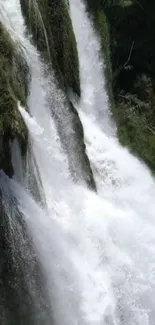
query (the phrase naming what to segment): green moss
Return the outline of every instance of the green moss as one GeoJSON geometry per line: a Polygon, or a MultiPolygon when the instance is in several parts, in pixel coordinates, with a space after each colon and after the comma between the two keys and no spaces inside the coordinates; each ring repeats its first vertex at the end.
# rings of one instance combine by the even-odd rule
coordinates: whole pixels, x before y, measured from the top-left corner
{"type": "Polygon", "coordinates": [[[123,145],[128,146],[132,152],[137,154],[140,158],[144,160],[146,164],[150,167],[153,173],[155,173],[155,110],[155,96],[150,79],[140,75],[135,87],[137,89],[136,94],[121,95],[122,99],[117,102],[117,106],[115,110],[115,115],[118,127],[118,134],[120,141],[123,145]]]}
{"type": "Polygon", "coordinates": [[[100,48],[101,46],[100,55],[104,62],[104,68],[103,72],[105,76],[106,80],[106,88],[108,93],[110,106],[114,106],[114,100],[112,88],[112,66],[111,61],[110,40],[110,35],[109,28],[110,30],[109,22],[105,13],[105,7],[108,6],[108,1],[96,0],[98,1],[90,0],[85,0],[86,8],[94,24],[94,27],[97,32],[100,42],[100,48]]]}
{"type": "Polygon", "coordinates": [[[121,119],[119,120],[118,127],[118,134],[120,141],[124,146],[128,146],[130,150],[134,153],[135,153],[142,159],[143,159],[148,166],[155,174],[155,133],[150,131],[149,130],[144,123],[143,124],[141,120],[137,115],[137,119],[136,124],[134,120],[127,118],[125,120],[121,119]]]}
{"type": "Polygon", "coordinates": [[[99,9],[101,10],[97,10],[94,16],[95,25],[99,33],[101,45],[101,53],[103,57],[105,65],[104,68],[104,73],[105,73],[107,89],[110,100],[110,103],[113,104],[112,84],[112,72],[110,56],[110,44],[109,25],[106,16],[103,10],[99,9]]]}
{"type": "Polygon", "coordinates": [[[20,101],[24,105],[26,105],[26,99],[28,88],[27,81],[27,66],[18,49],[18,45],[14,43],[9,34],[0,22],[0,122],[1,146],[1,152],[0,167],[7,171],[9,168],[4,168],[3,164],[9,166],[10,163],[10,172],[7,172],[9,175],[12,174],[11,170],[11,166],[9,148],[9,143],[13,138],[17,137],[21,145],[23,154],[26,146],[27,138],[27,132],[26,127],[21,117],[17,107],[17,102],[20,101]]]}
{"type": "Polygon", "coordinates": [[[59,64],[62,65],[61,69],[66,81],[67,81],[67,86],[72,89],[74,90],[74,92],[80,96],[80,91],[79,70],[79,66],[77,48],[74,32],[73,32],[71,20],[67,9],[65,4],[63,4],[62,13],[63,11],[62,20],[63,18],[62,30],[60,33],[62,32],[62,42],[60,42],[61,46],[61,49],[60,54],[62,53],[63,54],[62,59],[60,55],[59,58],[59,64]]]}
{"type": "Polygon", "coordinates": [[[52,0],[45,0],[33,1],[29,2],[26,0],[21,0],[21,4],[25,18],[30,31],[32,32],[33,38],[43,56],[48,62],[52,62],[52,65],[56,74],[58,81],[61,87],[67,90],[71,88],[79,97],[80,95],[79,64],[78,59],[77,47],[75,37],[73,30],[72,24],[68,10],[68,4],[63,0],[58,1],[52,0]]]}

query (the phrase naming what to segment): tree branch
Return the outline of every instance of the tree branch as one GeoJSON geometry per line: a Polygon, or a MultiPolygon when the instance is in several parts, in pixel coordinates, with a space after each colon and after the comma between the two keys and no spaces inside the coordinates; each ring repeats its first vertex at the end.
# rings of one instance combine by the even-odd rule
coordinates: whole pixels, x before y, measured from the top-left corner
{"type": "Polygon", "coordinates": [[[131,58],[132,53],[135,41],[133,41],[130,49],[129,55],[127,61],[123,64],[125,65],[121,65],[119,68],[119,69],[116,70],[113,76],[113,80],[115,80],[117,76],[118,76],[121,71],[121,70],[125,68],[129,62],[131,58]]]}

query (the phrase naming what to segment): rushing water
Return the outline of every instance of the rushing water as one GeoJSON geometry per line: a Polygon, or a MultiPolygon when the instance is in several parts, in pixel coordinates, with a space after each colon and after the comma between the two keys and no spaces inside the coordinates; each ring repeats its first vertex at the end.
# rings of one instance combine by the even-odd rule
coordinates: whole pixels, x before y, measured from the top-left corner
{"type": "Polygon", "coordinates": [[[110,111],[108,105],[108,97],[105,88],[106,88],[105,79],[103,76],[104,69],[103,58],[101,55],[100,50],[99,40],[97,35],[93,28],[92,22],[90,20],[84,6],[83,2],[78,0],[70,1],[70,5],[72,21],[76,37],[77,44],[80,61],[80,71],[82,95],[81,104],[79,108],[80,109],[81,118],[84,113],[88,114],[89,118],[93,120],[96,125],[96,123],[106,132],[113,134],[114,132],[115,126],[110,117],[110,111]]]}
{"type": "MultiPolygon", "coordinates": [[[[134,157],[125,149],[120,146],[113,131],[113,123],[110,117],[103,73],[104,67],[100,60],[99,49],[99,41],[85,10],[83,3],[79,0],[71,0],[71,15],[77,41],[80,63],[82,95],[81,101],[77,107],[83,124],[88,155],[91,163],[97,184],[98,194],[89,191],[83,183],[76,185],[72,179],[69,164],[69,156],[62,145],[55,121],[51,114],[50,100],[52,97],[55,110],[58,105],[64,108],[64,99],[62,93],[58,90],[53,77],[45,76],[42,63],[36,50],[25,36],[25,28],[18,1],[1,0],[3,7],[1,18],[14,38],[22,45],[32,74],[28,104],[30,113],[26,112],[19,104],[19,109],[27,125],[30,134],[31,148],[37,167],[44,194],[44,205],[38,205],[31,193],[28,182],[24,183],[23,175],[21,177],[22,161],[17,159],[15,153],[19,156],[17,143],[13,148],[14,152],[13,159],[14,164],[18,161],[19,166],[14,180],[10,181],[4,174],[0,174],[0,185],[4,199],[11,196],[27,226],[29,234],[32,238],[36,253],[42,266],[45,278],[45,289],[48,299],[48,305],[52,312],[52,319],[43,312],[41,319],[41,324],[72,325],[154,325],[155,319],[154,299],[155,291],[155,221],[154,217],[155,205],[154,201],[155,191],[155,182],[145,165],[134,157]]],[[[68,133],[69,119],[65,127],[68,133]]],[[[36,306],[38,303],[38,295],[36,295],[36,306]]]]}

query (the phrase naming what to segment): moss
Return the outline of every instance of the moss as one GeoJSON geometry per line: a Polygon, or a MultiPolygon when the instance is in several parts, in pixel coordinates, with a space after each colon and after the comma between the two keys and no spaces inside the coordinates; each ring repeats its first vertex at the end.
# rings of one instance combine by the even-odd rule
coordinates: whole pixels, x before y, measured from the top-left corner
{"type": "Polygon", "coordinates": [[[28,83],[27,77],[28,73],[27,66],[18,49],[18,45],[14,43],[9,34],[2,24],[0,22],[0,127],[1,149],[0,168],[4,169],[6,173],[11,176],[13,172],[11,164],[10,149],[10,140],[16,137],[21,144],[23,154],[26,146],[27,138],[27,132],[26,127],[22,119],[18,110],[17,103],[19,101],[24,105],[26,105],[26,99],[28,88],[27,81],[28,83]]]}
{"type": "Polygon", "coordinates": [[[132,153],[136,153],[140,158],[144,160],[146,164],[150,167],[153,173],[155,173],[155,131],[148,128],[146,125],[139,116],[135,114],[135,116],[131,118],[132,117],[127,117],[128,115],[127,109],[131,108],[130,106],[126,106],[125,104],[118,105],[123,106],[124,114],[125,114],[124,118],[119,118],[118,123],[118,134],[120,141],[124,146],[128,146],[132,153]]]}
{"type": "Polygon", "coordinates": [[[73,30],[72,24],[68,10],[68,4],[63,0],[58,1],[56,0],[45,0],[33,1],[29,2],[26,0],[21,0],[21,4],[26,21],[30,31],[32,32],[33,38],[44,58],[49,62],[51,62],[57,77],[57,79],[61,87],[67,90],[70,88],[80,97],[79,63],[78,58],[77,47],[75,37],[73,30]]]}
{"type": "Polygon", "coordinates": [[[80,96],[79,64],[77,49],[77,46],[69,13],[69,3],[64,0],[47,0],[31,1],[28,5],[28,0],[20,0],[23,12],[28,28],[28,30],[32,32],[33,40],[42,54],[42,56],[50,66],[51,63],[60,86],[64,90],[66,102],[67,111],[65,112],[65,106],[63,109],[64,119],[66,118],[65,113],[70,116],[70,126],[71,130],[74,130],[75,136],[71,139],[67,139],[65,142],[64,136],[61,132],[62,126],[59,122],[59,119],[54,118],[65,150],[70,150],[69,161],[71,172],[75,181],[77,178],[77,172],[76,168],[78,163],[78,170],[83,179],[84,179],[89,187],[96,189],[90,164],[85,150],[83,128],[80,119],[76,110],[70,101],[69,97],[72,92],[80,96]]]}
{"type": "Polygon", "coordinates": [[[121,94],[122,99],[117,102],[117,106],[115,110],[115,115],[118,127],[118,134],[120,141],[123,145],[128,146],[132,152],[137,154],[140,158],[144,160],[146,164],[150,167],[153,173],[155,173],[155,96],[152,83],[150,78],[143,75],[139,75],[137,79],[135,86],[136,92],[135,94],[121,94]]]}
{"type": "Polygon", "coordinates": [[[109,26],[108,21],[105,14],[103,10],[97,10],[95,15],[94,17],[95,21],[95,25],[99,33],[101,44],[101,53],[103,57],[105,63],[104,72],[105,73],[107,89],[110,100],[111,106],[113,103],[112,84],[112,70],[110,56],[110,43],[109,26]]]}
{"type": "Polygon", "coordinates": [[[103,72],[105,76],[106,80],[106,88],[108,93],[110,106],[114,106],[114,100],[112,88],[112,66],[111,62],[110,43],[110,35],[109,28],[110,30],[109,22],[106,16],[104,8],[107,5],[105,1],[100,0],[96,1],[92,0],[85,0],[86,8],[94,24],[95,29],[97,32],[100,42],[101,51],[100,49],[100,55],[104,62],[104,68],[103,72]]]}

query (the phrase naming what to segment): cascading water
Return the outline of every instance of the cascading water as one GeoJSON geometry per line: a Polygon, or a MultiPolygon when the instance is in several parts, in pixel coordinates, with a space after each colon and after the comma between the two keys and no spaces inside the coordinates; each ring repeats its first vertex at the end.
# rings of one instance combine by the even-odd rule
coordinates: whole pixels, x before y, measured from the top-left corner
{"type": "Polygon", "coordinates": [[[106,90],[106,84],[105,79],[103,76],[104,70],[103,57],[101,57],[99,39],[93,28],[93,25],[89,18],[88,14],[85,10],[85,7],[83,3],[77,0],[73,0],[75,1],[70,1],[70,6],[72,21],[76,37],[77,42],[80,61],[80,72],[81,82],[82,96],[80,106],[79,108],[82,119],[83,114],[88,114],[90,119],[96,123],[106,132],[113,134],[115,133],[115,126],[111,118],[110,119],[111,114],[108,103],[109,103],[108,96],[106,90]]]}
{"type": "MultiPolygon", "coordinates": [[[[154,305],[155,283],[155,260],[154,256],[155,244],[154,198],[155,192],[155,183],[147,168],[143,164],[121,147],[112,133],[113,124],[110,120],[101,63],[99,57],[99,42],[86,13],[84,5],[78,0],[71,0],[71,13],[78,46],[81,74],[82,98],[78,108],[83,125],[88,154],[92,165],[98,188],[98,195],[90,191],[83,185],[75,185],[70,174],[68,158],[61,145],[61,140],[58,135],[54,120],[51,116],[49,99],[52,98],[55,106],[55,96],[63,107],[63,99],[62,95],[53,83],[55,79],[44,76],[44,68],[37,52],[25,36],[25,30],[18,0],[3,2],[3,14],[1,18],[13,37],[22,45],[32,74],[28,104],[30,114],[19,105],[19,109],[28,127],[31,139],[33,153],[38,166],[39,173],[45,197],[45,206],[41,207],[35,202],[30,193],[25,191],[23,182],[19,185],[15,180],[11,181],[2,174],[0,176],[0,185],[4,197],[11,193],[18,208],[27,225],[46,278],[46,283],[45,287],[52,312],[52,319],[42,316],[42,324],[71,325],[75,324],[88,325],[153,325],[155,318],[154,305]]],[[[36,294],[36,306],[39,299],[36,294]]]]}

